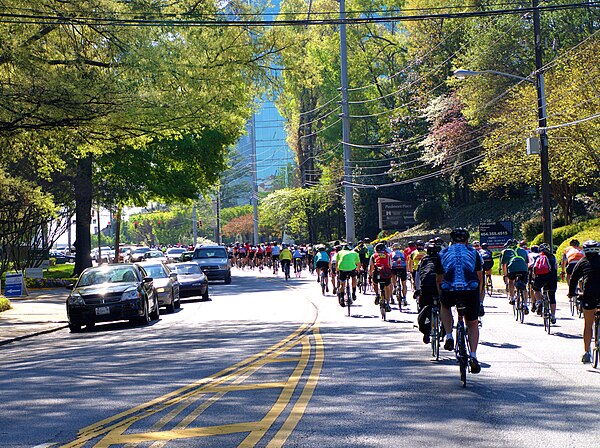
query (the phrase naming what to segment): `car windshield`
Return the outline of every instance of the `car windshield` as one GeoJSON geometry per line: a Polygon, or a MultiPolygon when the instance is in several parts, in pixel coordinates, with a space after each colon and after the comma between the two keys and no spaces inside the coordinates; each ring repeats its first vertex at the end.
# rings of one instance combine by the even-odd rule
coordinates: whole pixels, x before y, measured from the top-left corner
{"type": "Polygon", "coordinates": [[[199,259],[218,258],[222,259],[223,258],[227,258],[226,252],[224,248],[198,248],[194,253],[193,258],[199,259]]]}
{"type": "Polygon", "coordinates": [[[173,265],[173,270],[179,275],[190,275],[201,274],[201,271],[198,265],[194,263],[194,264],[177,265],[173,265]]]}
{"type": "Polygon", "coordinates": [[[137,248],[133,251],[136,253],[145,253],[151,250],[152,249],[146,248],[137,248]]]}
{"type": "Polygon", "coordinates": [[[182,248],[170,248],[172,249],[168,249],[167,252],[169,254],[180,254],[186,251],[186,249],[182,248]]]}
{"type": "Polygon", "coordinates": [[[162,257],[165,255],[161,252],[157,251],[153,251],[146,254],[148,255],[145,255],[149,258],[157,258],[162,257]]]}
{"type": "Polygon", "coordinates": [[[133,282],[137,281],[137,277],[133,268],[129,266],[120,266],[118,267],[105,267],[89,270],[83,273],[79,280],[77,286],[88,286],[106,283],[133,282]]]}
{"type": "Polygon", "coordinates": [[[143,266],[145,271],[147,272],[150,277],[155,278],[167,278],[168,274],[164,267],[161,265],[151,265],[147,266],[143,266]]]}

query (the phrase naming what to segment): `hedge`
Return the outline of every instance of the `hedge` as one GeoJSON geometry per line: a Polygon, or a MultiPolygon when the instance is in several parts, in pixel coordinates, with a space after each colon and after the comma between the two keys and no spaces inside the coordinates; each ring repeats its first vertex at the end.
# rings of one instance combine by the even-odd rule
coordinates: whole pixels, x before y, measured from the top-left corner
{"type": "Polygon", "coordinates": [[[569,244],[570,239],[576,239],[582,244],[587,240],[593,240],[600,241],[600,224],[598,226],[584,230],[576,234],[562,242],[558,248],[556,253],[557,255],[557,260],[560,264],[560,258],[563,252],[569,244]]]}
{"type": "MultiPolygon", "coordinates": [[[[555,228],[554,228],[552,233],[553,243],[555,245],[560,245],[568,239],[569,240],[573,239],[577,233],[581,232],[587,229],[600,226],[600,218],[564,226],[555,228]]],[[[536,236],[531,242],[531,245],[540,245],[543,241],[543,233],[536,236]]],[[[585,241],[578,238],[580,242],[585,241]]]]}
{"type": "Polygon", "coordinates": [[[46,278],[31,278],[25,277],[25,283],[28,288],[46,288],[65,287],[70,284],[74,284],[77,280],[77,278],[62,279],[46,278]]]}
{"type": "Polygon", "coordinates": [[[4,297],[0,296],[0,312],[7,311],[5,310],[11,309],[11,305],[9,300],[4,297]]]}

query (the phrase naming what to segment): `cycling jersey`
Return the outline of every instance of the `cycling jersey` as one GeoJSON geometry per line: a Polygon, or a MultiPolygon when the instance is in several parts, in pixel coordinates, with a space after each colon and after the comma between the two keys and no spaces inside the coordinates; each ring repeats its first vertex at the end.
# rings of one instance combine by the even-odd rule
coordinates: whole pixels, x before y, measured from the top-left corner
{"type": "Polygon", "coordinates": [[[520,248],[514,249],[508,249],[504,251],[502,255],[501,264],[507,264],[507,272],[510,274],[517,273],[526,273],[528,269],[527,261],[528,259],[528,254],[524,249],[520,248]]]}
{"type": "Polygon", "coordinates": [[[351,271],[357,269],[357,264],[360,264],[360,259],[358,253],[348,250],[342,250],[336,254],[337,269],[340,271],[351,271]]]}
{"type": "Polygon", "coordinates": [[[279,246],[277,245],[276,245],[272,247],[271,251],[272,255],[280,255],[281,250],[279,246]]]}
{"type": "Polygon", "coordinates": [[[441,285],[441,289],[447,291],[456,291],[477,290],[479,287],[479,278],[477,272],[482,271],[482,264],[481,259],[476,250],[471,246],[467,246],[463,244],[454,244],[440,251],[440,257],[444,271],[444,277],[441,285]]]}
{"type": "Polygon", "coordinates": [[[282,249],[279,255],[280,262],[281,261],[289,260],[291,261],[293,257],[292,256],[292,252],[287,248],[283,248],[285,249],[282,249]]]}
{"type": "Polygon", "coordinates": [[[317,266],[317,263],[322,262],[327,262],[327,264],[330,260],[329,256],[326,251],[320,251],[315,255],[314,260],[314,266],[317,266]]]}
{"type": "Polygon", "coordinates": [[[404,254],[404,252],[400,250],[396,250],[392,252],[392,268],[406,268],[406,260],[404,254]]]}
{"type": "Polygon", "coordinates": [[[412,261],[413,265],[412,267],[413,271],[417,271],[418,269],[419,263],[421,260],[426,254],[426,252],[421,250],[421,251],[417,249],[411,253],[410,257],[412,261]]]}
{"type": "Polygon", "coordinates": [[[293,258],[303,258],[303,255],[301,251],[297,249],[295,251],[294,249],[293,255],[292,253],[293,258]]]}
{"type": "Polygon", "coordinates": [[[582,279],[582,303],[585,309],[593,309],[600,306],[600,256],[596,255],[583,258],[577,264],[572,272],[569,284],[569,295],[574,296],[580,279],[582,279]]]}
{"type": "Polygon", "coordinates": [[[578,262],[580,259],[584,257],[584,253],[583,252],[580,248],[572,246],[569,246],[564,252],[564,257],[569,264],[578,262]]]}

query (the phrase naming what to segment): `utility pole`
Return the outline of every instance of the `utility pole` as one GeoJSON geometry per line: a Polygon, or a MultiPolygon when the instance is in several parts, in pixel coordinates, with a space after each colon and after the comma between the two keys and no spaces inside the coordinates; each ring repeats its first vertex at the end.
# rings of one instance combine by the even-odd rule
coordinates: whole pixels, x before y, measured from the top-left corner
{"type": "Polygon", "coordinates": [[[340,0],[340,19],[342,22],[340,25],[340,47],[341,69],[341,81],[342,133],[344,161],[345,220],[346,234],[346,241],[355,242],[355,229],[353,199],[353,191],[351,186],[349,185],[352,181],[352,169],[350,165],[351,152],[350,141],[350,122],[348,96],[348,82],[347,49],[346,24],[342,21],[346,20],[345,0],[340,0]]]}
{"type": "Polygon", "coordinates": [[[542,43],[540,25],[539,0],[532,0],[534,32],[535,47],[536,81],[536,85],[538,108],[538,117],[540,140],[541,185],[542,205],[542,218],[544,241],[553,251],[551,197],[550,184],[549,157],[548,139],[546,131],[547,121],[545,89],[542,59],[542,43]]]}
{"type": "Polygon", "coordinates": [[[193,241],[194,249],[197,243],[198,231],[197,227],[198,227],[197,213],[197,209],[196,202],[194,202],[192,212],[192,218],[193,224],[192,222],[193,232],[193,241]]]}
{"type": "Polygon", "coordinates": [[[221,238],[220,231],[221,233],[220,218],[220,185],[218,184],[217,186],[215,198],[215,212],[216,218],[214,238],[215,238],[215,242],[220,245],[221,243],[221,238]]]}
{"type": "Polygon", "coordinates": [[[257,173],[256,139],[255,126],[255,115],[253,112],[250,125],[251,149],[251,159],[252,181],[252,198],[251,200],[253,208],[253,243],[254,245],[258,244],[258,196],[257,173]]]}

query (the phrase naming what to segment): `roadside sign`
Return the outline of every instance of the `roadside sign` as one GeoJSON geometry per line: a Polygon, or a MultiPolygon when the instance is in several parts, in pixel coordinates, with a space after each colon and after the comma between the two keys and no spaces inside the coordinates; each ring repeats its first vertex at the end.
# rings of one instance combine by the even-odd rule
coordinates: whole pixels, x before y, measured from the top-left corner
{"type": "Polygon", "coordinates": [[[25,276],[28,278],[39,279],[43,278],[43,270],[42,266],[37,268],[26,268],[25,272],[25,276]]]}
{"type": "Polygon", "coordinates": [[[488,222],[480,222],[479,228],[480,236],[480,243],[486,243],[491,247],[502,247],[508,240],[513,238],[513,222],[509,219],[504,221],[488,222]]]}
{"type": "Polygon", "coordinates": [[[379,228],[382,230],[405,230],[417,224],[414,218],[414,212],[418,205],[416,202],[406,202],[384,198],[378,198],[379,218],[379,228]]]}
{"type": "Polygon", "coordinates": [[[24,279],[22,273],[6,273],[6,277],[5,290],[4,295],[7,297],[19,297],[23,296],[24,288],[24,279]]]}

